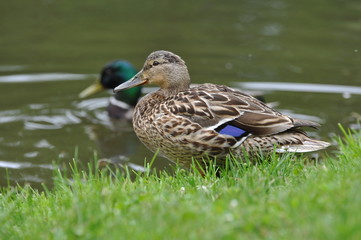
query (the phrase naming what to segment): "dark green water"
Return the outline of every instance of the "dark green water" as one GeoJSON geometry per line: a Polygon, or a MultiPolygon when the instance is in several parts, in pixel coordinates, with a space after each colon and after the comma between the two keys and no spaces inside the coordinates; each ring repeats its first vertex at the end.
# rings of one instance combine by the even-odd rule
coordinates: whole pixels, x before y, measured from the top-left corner
{"type": "MultiPolygon", "coordinates": [[[[148,53],[161,49],[174,51],[186,61],[194,83],[210,82],[238,86],[243,82],[284,83],[288,90],[274,89],[268,92],[269,85],[256,89],[265,91],[267,102],[278,102],[278,109],[289,114],[294,114],[323,123],[323,127],[317,133],[318,137],[329,140],[332,135],[339,134],[337,123],[355,127],[357,121],[354,116],[361,113],[361,97],[359,88],[352,95],[337,86],[329,90],[323,85],[319,86],[309,85],[314,91],[301,90],[288,83],[323,84],[361,87],[361,1],[322,0],[290,1],[281,0],[259,1],[186,1],[90,0],[81,2],[66,0],[62,1],[48,0],[37,1],[16,0],[0,1],[0,185],[7,185],[7,175],[12,183],[29,183],[37,187],[42,181],[50,185],[54,161],[58,167],[65,165],[72,160],[76,146],[79,150],[79,160],[84,163],[91,162],[95,151],[101,158],[117,156],[143,166],[144,158],[153,156],[139,142],[133,133],[130,125],[124,123],[115,130],[106,113],[107,92],[85,100],[78,99],[78,93],[92,82],[103,65],[111,60],[120,58],[127,59],[140,69],[148,53]]],[[[159,158],[157,167],[161,168],[169,164],[159,158]]]]}

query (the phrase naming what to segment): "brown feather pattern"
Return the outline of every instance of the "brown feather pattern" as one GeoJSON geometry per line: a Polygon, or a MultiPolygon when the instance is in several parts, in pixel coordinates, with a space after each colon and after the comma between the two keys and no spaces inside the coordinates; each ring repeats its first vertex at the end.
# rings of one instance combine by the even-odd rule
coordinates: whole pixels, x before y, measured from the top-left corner
{"type": "MultiPolygon", "coordinates": [[[[311,127],[318,127],[318,124],[310,121],[295,119],[282,114],[256,99],[240,91],[226,86],[206,83],[193,88],[189,88],[189,75],[183,60],[175,54],[165,51],[156,51],[149,56],[144,66],[148,66],[155,60],[163,64],[143,69],[134,79],[145,74],[154,78],[162,86],[167,86],[145,96],[141,99],[135,108],[133,119],[134,130],[141,141],[153,152],[158,150],[162,156],[186,166],[190,165],[192,158],[199,160],[208,156],[216,159],[218,164],[222,164],[227,155],[232,154],[241,157],[246,150],[251,156],[260,151],[267,152],[273,151],[274,147],[279,148],[279,152],[288,150],[295,151],[299,148],[303,151],[315,151],[326,147],[330,144],[325,142],[311,139],[299,128],[304,126],[311,127]],[[228,124],[246,131],[248,135],[239,139],[230,135],[220,133],[215,130],[223,124],[228,124]],[[302,144],[307,141],[307,146],[302,144]],[[162,84],[164,80],[168,84],[162,84]]],[[[152,78],[148,77],[147,81],[152,82],[152,78]]]]}
{"type": "MultiPolygon", "coordinates": [[[[281,114],[254,98],[238,91],[224,86],[209,84],[204,84],[197,87],[181,91],[177,94],[167,97],[154,93],[145,96],[136,107],[133,122],[136,133],[147,147],[154,152],[158,149],[163,156],[171,160],[179,162],[186,167],[190,165],[192,157],[200,159],[205,156],[217,157],[218,161],[222,162],[229,153],[242,156],[244,150],[250,154],[257,153],[261,150],[265,152],[273,151],[275,145],[281,146],[299,144],[309,139],[305,133],[298,130],[302,122],[281,114]],[[252,134],[236,149],[237,141],[233,136],[220,134],[212,129],[207,129],[225,119],[252,134]]],[[[306,120],[306,126],[316,127],[319,125],[306,120]]]]}

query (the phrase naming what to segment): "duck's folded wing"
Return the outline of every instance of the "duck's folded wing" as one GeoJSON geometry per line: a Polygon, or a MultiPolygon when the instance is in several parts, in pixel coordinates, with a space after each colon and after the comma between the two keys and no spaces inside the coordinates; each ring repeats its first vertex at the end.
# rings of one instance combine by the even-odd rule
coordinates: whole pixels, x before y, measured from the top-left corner
{"type": "Polygon", "coordinates": [[[292,128],[306,126],[315,127],[319,124],[305,120],[300,120],[289,117],[278,112],[269,107],[260,101],[252,97],[237,90],[220,85],[208,84],[204,84],[179,93],[169,102],[168,107],[173,113],[179,116],[183,116],[204,128],[216,130],[229,126],[234,127],[255,135],[270,135],[285,131],[292,128]]]}

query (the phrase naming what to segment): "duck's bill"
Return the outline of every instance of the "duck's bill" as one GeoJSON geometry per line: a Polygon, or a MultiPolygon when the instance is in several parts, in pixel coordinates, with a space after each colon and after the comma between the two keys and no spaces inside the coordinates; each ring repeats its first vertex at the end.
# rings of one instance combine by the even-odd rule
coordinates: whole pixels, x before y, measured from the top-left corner
{"type": "Polygon", "coordinates": [[[101,91],[105,89],[101,84],[99,80],[97,80],[96,83],[93,84],[85,89],[81,92],[79,94],[79,98],[84,98],[94,94],[101,91]]]}
{"type": "Polygon", "coordinates": [[[120,91],[123,90],[134,87],[148,83],[147,82],[147,80],[142,79],[139,77],[139,73],[134,76],[134,77],[127,81],[121,84],[115,88],[114,87],[114,91],[115,93],[120,91]]]}

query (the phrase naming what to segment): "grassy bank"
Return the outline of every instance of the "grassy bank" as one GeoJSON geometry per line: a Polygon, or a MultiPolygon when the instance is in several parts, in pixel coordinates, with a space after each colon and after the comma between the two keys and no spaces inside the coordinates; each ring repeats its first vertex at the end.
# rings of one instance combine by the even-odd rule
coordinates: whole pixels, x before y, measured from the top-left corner
{"type": "Polygon", "coordinates": [[[22,188],[6,188],[1,191],[0,202],[0,239],[264,239],[361,239],[361,133],[347,134],[340,143],[340,152],[334,157],[327,157],[322,164],[304,164],[305,158],[298,156],[274,157],[270,163],[265,162],[255,165],[239,165],[221,173],[220,178],[212,171],[203,177],[199,174],[178,169],[173,175],[162,172],[159,177],[148,172],[132,181],[121,173],[113,177],[106,171],[101,172],[90,169],[87,173],[73,168],[74,174],[70,180],[62,174],[57,174],[55,188],[41,193],[28,187],[22,188]]]}

